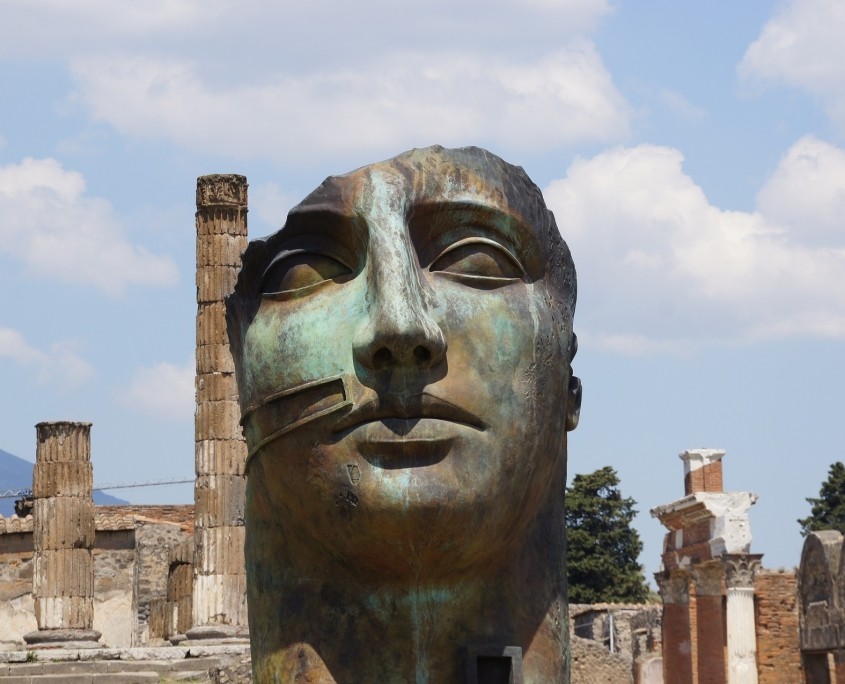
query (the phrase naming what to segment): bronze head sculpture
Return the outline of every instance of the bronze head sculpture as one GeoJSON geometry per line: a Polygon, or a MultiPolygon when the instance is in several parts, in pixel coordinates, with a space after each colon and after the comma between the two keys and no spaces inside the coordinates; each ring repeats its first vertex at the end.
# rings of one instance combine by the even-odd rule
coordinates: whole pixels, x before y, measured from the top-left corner
{"type": "Polygon", "coordinates": [[[568,653],[563,502],[566,476],[566,432],[577,425],[581,386],[570,370],[577,345],[572,327],[576,288],[573,260],[539,191],[522,170],[481,149],[431,147],[329,178],[290,212],[282,230],[248,246],[236,290],[227,302],[230,342],[235,360],[248,456],[246,561],[254,675],[257,682],[483,682],[507,675],[528,682],[565,681],[568,653]]]}

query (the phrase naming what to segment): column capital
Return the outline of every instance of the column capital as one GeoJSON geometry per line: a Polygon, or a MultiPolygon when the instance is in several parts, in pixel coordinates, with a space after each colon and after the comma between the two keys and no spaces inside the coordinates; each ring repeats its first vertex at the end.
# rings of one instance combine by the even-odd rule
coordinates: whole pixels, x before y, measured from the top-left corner
{"type": "Polygon", "coordinates": [[[715,561],[711,561],[697,565],[692,568],[692,576],[694,581],[697,596],[721,596],[722,592],[722,580],[725,575],[725,570],[721,562],[715,561]]]}
{"type": "Polygon", "coordinates": [[[660,594],[664,604],[689,604],[689,591],[690,573],[684,570],[675,570],[670,572],[663,572],[655,573],[655,578],[658,584],[660,594]]]}
{"type": "Polygon", "coordinates": [[[248,186],[246,177],[238,174],[211,174],[197,178],[196,203],[198,210],[211,207],[228,207],[246,209],[247,205],[247,192],[248,186]]]}
{"type": "Polygon", "coordinates": [[[728,589],[753,589],[755,576],[761,565],[762,554],[725,554],[720,558],[725,569],[726,582],[728,589]]]}

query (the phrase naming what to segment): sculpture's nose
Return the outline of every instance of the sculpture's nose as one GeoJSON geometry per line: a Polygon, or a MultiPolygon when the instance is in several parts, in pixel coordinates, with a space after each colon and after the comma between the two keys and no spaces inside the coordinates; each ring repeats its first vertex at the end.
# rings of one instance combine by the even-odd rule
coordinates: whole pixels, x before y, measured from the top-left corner
{"type": "Polygon", "coordinates": [[[442,360],[446,351],[446,343],[442,330],[431,315],[431,294],[426,292],[414,257],[405,250],[395,248],[381,255],[370,268],[367,297],[369,314],[358,328],[353,344],[356,361],[364,367],[374,370],[402,367],[430,368],[442,360]]]}

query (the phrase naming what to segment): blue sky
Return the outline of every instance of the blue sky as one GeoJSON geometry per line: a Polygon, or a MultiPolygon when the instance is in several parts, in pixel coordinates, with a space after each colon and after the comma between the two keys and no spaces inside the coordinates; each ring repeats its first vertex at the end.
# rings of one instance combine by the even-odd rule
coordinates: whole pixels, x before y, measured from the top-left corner
{"type": "MultiPolygon", "coordinates": [[[[683,495],[681,450],[697,447],[725,447],[725,486],[761,495],[751,512],[753,546],[768,567],[797,565],[802,540],[795,519],[806,515],[831,462],[844,458],[845,218],[845,5],[834,0],[681,3],[662,1],[545,0],[314,2],[191,0],[0,0],[0,328],[0,448],[34,461],[36,421],[91,420],[96,482],[138,481],[189,476],[193,473],[194,191],[198,174],[242,172],[250,182],[250,235],[265,235],[281,225],[287,209],[325,177],[426,144],[481,145],[524,167],[541,187],[574,254],[579,276],[577,373],[585,384],[581,426],[570,438],[570,473],[586,473],[610,463],[619,471],[624,493],[637,499],[647,573],[657,571],[663,530],[647,510],[683,495]]],[[[191,485],[116,491],[136,502],[191,501],[191,485]]]]}

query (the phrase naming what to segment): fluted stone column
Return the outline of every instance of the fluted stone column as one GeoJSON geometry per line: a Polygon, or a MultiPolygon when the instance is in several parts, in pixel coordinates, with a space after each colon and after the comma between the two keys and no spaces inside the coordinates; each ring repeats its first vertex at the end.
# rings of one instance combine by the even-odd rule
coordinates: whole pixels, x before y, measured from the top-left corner
{"type": "Polygon", "coordinates": [[[725,635],[722,596],[722,581],[725,574],[721,562],[711,561],[693,567],[692,572],[695,588],[695,596],[697,616],[696,632],[697,636],[697,664],[698,684],[725,684],[727,680],[725,656],[725,635]]]}
{"type": "Polygon", "coordinates": [[[193,597],[193,628],[187,632],[189,639],[238,639],[247,637],[246,579],[243,552],[246,445],[242,436],[233,361],[229,350],[223,299],[233,290],[240,269],[241,255],[247,244],[247,182],[244,176],[230,174],[198,177],[196,198],[197,274],[195,463],[196,469],[195,498],[195,555],[193,597]]]}
{"type": "Polygon", "coordinates": [[[99,648],[100,633],[93,629],[93,599],[94,579],[92,550],[95,530],[92,495],[93,473],[90,458],[90,423],[64,422],[43,422],[36,425],[37,436],[36,459],[33,476],[34,516],[34,551],[33,592],[38,631],[25,635],[24,640],[34,648],[99,648]]]}
{"type": "Polygon", "coordinates": [[[728,684],[757,684],[758,680],[756,656],[756,632],[754,602],[754,577],[760,565],[761,555],[741,554],[727,554],[722,557],[726,573],[727,599],[728,684]]]}
{"type": "Polygon", "coordinates": [[[691,629],[689,607],[690,596],[689,591],[690,575],[684,571],[676,570],[669,573],[659,573],[655,575],[663,602],[662,634],[664,661],[664,681],[673,684],[693,684],[691,629]]]}

